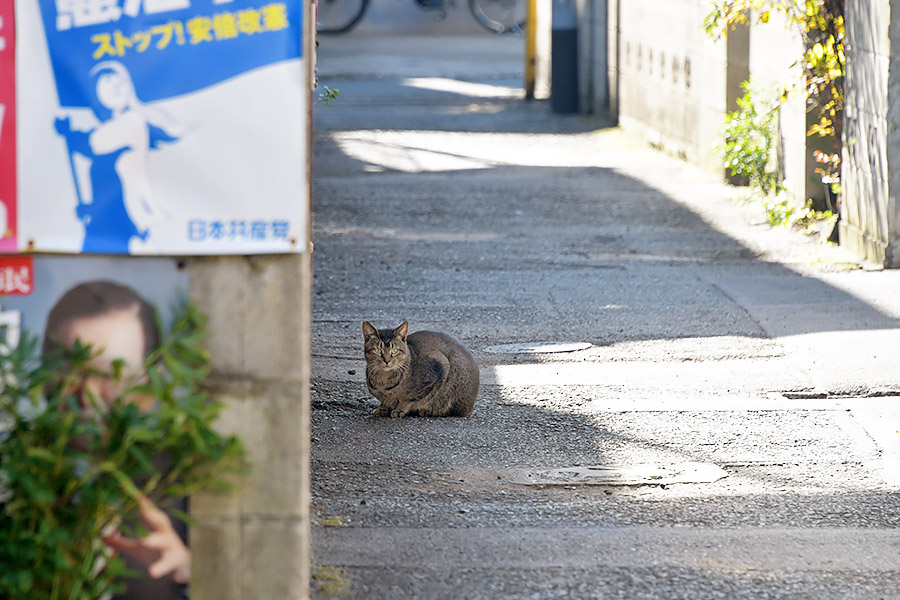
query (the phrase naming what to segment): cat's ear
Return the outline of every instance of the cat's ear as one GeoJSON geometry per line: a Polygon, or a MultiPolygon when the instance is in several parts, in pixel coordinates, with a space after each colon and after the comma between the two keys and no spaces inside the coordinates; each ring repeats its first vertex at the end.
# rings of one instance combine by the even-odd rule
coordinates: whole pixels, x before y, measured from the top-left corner
{"type": "Polygon", "coordinates": [[[362,329],[365,340],[373,336],[377,337],[378,333],[377,329],[370,323],[368,321],[364,321],[362,325],[362,329]]]}
{"type": "Polygon", "coordinates": [[[407,337],[409,324],[405,321],[393,331],[393,335],[400,338],[401,340],[405,342],[407,337]]]}

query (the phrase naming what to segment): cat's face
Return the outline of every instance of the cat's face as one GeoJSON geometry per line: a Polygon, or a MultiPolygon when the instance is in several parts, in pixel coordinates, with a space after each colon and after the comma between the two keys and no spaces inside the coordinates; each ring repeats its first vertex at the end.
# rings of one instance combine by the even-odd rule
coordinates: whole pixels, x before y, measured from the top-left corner
{"type": "Polygon", "coordinates": [[[408,321],[393,330],[378,330],[368,322],[364,322],[362,327],[365,341],[364,345],[365,357],[369,368],[376,368],[382,370],[396,370],[409,362],[409,351],[406,340],[408,329],[408,321]]]}

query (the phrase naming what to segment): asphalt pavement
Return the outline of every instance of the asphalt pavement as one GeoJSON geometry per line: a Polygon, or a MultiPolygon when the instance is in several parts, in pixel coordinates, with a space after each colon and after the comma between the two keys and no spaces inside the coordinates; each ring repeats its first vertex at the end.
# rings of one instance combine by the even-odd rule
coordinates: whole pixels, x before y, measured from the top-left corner
{"type": "Polygon", "coordinates": [[[553,115],[547,102],[522,99],[522,38],[454,35],[400,36],[363,32],[320,40],[320,82],[340,91],[336,102],[315,108],[312,472],[313,598],[448,599],[562,598],[689,599],[900,599],[900,271],[876,270],[817,237],[767,225],[759,204],[743,202],[746,192],[660,151],[599,118],[553,115]],[[468,418],[390,420],[370,416],[377,404],[365,390],[361,321],[389,328],[408,320],[412,330],[444,330],[469,347],[481,368],[482,383],[474,414],[468,418]]]}

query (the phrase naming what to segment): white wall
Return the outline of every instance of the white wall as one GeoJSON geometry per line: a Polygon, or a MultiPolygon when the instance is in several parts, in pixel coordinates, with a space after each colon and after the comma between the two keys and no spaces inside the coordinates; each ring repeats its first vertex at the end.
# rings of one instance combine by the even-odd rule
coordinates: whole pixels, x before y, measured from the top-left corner
{"type": "Polygon", "coordinates": [[[701,27],[709,8],[707,0],[626,0],[618,3],[618,92],[616,96],[621,126],[641,131],[653,142],[711,170],[722,171],[721,162],[712,150],[714,146],[721,143],[721,131],[726,109],[726,44],[710,40],[701,27]]]}

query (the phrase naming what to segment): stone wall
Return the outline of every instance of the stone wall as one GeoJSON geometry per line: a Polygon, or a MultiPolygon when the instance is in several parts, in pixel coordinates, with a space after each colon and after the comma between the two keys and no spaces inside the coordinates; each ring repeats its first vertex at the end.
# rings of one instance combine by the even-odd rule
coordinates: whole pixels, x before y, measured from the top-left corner
{"type": "Polygon", "coordinates": [[[900,236],[897,191],[900,187],[900,170],[891,168],[900,163],[900,57],[891,50],[900,47],[900,32],[897,21],[892,21],[893,14],[900,6],[898,0],[848,0],[846,4],[846,42],[847,74],[845,86],[845,103],[842,174],[841,242],[868,259],[892,268],[900,267],[900,252],[897,248],[900,236]]]}

